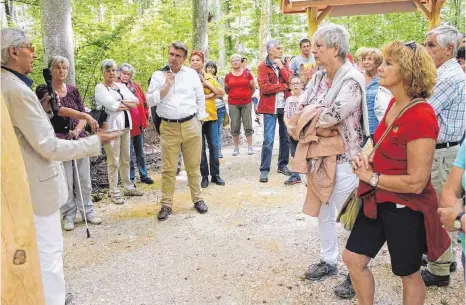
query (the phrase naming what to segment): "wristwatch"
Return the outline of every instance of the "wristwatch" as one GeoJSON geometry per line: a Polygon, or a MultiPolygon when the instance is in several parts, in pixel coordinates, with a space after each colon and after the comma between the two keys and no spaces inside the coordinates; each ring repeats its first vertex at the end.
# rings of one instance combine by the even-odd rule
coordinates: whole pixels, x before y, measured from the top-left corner
{"type": "Polygon", "coordinates": [[[460,212],[457,216],[453,224],[454,228],[458,230],[462,229],[461,228],[461,219],[464,214],[465,214],[464,212],[460,212]]]}
{"type": "Polygon", "coordinates": [[[377,173],[373,173],[373,174],[370,180],[369,181],[370,185],[373,187],[377,187],[379,180],[379,175],[381,174],[377,173]]]}

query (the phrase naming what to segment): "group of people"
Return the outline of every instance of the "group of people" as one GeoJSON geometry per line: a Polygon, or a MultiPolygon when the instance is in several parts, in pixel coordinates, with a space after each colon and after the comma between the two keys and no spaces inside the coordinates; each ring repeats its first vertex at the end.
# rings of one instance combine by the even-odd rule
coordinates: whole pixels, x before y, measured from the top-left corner
{"type": "Polygon", "coordinates": [[[234,143],[233,156],[239,155],[239,138],[242,122],[248,145],[248,154],[254,154],[252,143],[252,125],[253,97],[259,88],[257,112],[263,116],[264,139],[262,147],[259,182],[267,183],[270,171],[276,124],[279,129],[279,151],[277,171],[289,177],[286,185],[299,183],[303,174],[307,182],[306,211],[318,219],[320,243],[320,261],[310,265],[305,274],[306,279],[317,280],[338,274],[338,244],[336,214],[357,187],[362,205],[343,252],[343,260],[350,271],[344,282],[333,289],[340,298],[358,297],[359,304],[374,304],[375,282],[368,265],[387,241],[393,273],[402,278],[404,304],[424,304],[427,285],[446,286],[450,281],[450,273],[456,270],[456,231],[460,231],[464,259],[464,200],[466,151],[463,143],[466,126],[464,39],[453,26],[441,26],[427,33],[425,43],[393,41],[382,49],[366,48],[357,53],[358,64],[349,61],[349,34],[343,26],[327,24],[320,27],[313,37],[299,41],[301,54],[288,63],[282,60],[283,51],[278,40],[267,41],[267,56],[257,67],[257,86],[251,71],[245,67],[246,59],[237,54],[231,56],[231,71],[222,79],[218,79],[216,63],[206,61],[202,51],[190,52],[183,42],[170,43],[168,54],[168,65],[152,73],[147,94],[133,80],[135,69],[125,62],[119,66],[111,59],[102,62],[103,81],[96,86],[94,96],[97,109],[107,115],[102,125],[86,112],[78,88],[65,83],[69,67],[68,59],[60,56],[53,56],[48,63],[59,106],[56,111],[50,96],[39,86],[34,94],[28,76],[38,55],[23,31],[12,29],[2,29],[2,90],[23,155],[30,184],[46,304],[64,304],[63,247],[60,218],[64,218],[64,230],[72,230],[78,210],[90,223],[99,224],[103,220],[95,214],[92,204],[89,157],[100,154],[102,144],[106,151],[110,199],[116,204],[125,203],[117,184],[121,178],[125,196],[142,196],[135,186],[134,154],[141,182],[151,184],[144,158],[144,132],[151,114],[160,136],[162,155],[162,197],[158,220],[164,221],[171,215],[179,160],[182,154],[194,207],[201,215],[209,211],[200,191],[211,183],[223,186],[225,182],[220,175],[221,141],[224,119],[229,118],[234,143]],[[362,152],[362,148],[369,140],[376,148],[371,156],[362,152]],[[96,134],[91,136],[84,132],[86,125],[96,134]],[[290,153],[293,159],[292,168],[288,168],[290,153]],[[421,271],[422,263],[428,266],[421,271]],[[188,58],[190,67],[184,65],[188,58]]]}

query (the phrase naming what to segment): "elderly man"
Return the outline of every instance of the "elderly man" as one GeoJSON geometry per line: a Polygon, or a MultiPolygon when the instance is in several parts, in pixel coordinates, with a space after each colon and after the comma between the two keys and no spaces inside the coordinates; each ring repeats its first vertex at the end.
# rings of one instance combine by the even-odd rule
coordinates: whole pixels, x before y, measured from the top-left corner
{"type": "Polygon", "coordinates": [[[257,112],[263,114],[264,128],[264,139],[262,148],[260,172],[260,182],[264,183],[268,182],[268,175],[270,171],[276,124],[278,119],[280,144],[278,162],[278,172],[288,176],[293,173],[287,167],[289,160],[289,141],[287,129],[284,120],[284,112],[285,100],[290,94],[288,88],[288,84],[291,74],[286,65],[281,61],[282,53],[282,49],[278,40],[270,40],[267,44],[267,56],[264,62],[260,63],[257,70],[258,75],[257,77],[260,90],[260,99],[257,112]]]}
{"type": "MultiPolygon", "coordinates": [[[[437,143],[431,177],[434,187],[439,195],[448,175],[459,149],[459,143],[463,137],[466,126],[465,75],[456,59],[460,35],[455,27],[442,25],[429,32],[426,36],[425,45],[437,68],[437,82],[434,88],[433,95],[429,100],[436,113],[440,127],[440,132],[437,143]]],[[[427,262],[427,269],[421,272],[426,286],[447,286],[450,281],[450,272],[456,270],[455,252],[457,243],[456,238],[451,233],[452,245],[436,262],[427,262]]]]}
{"type": "Polygon", "coordinates": [[[203,215],[209,209],[201,197],[200,179],[201,181],[200,168],[202,143],[201,128],[201,121],[207,117],[205,109],[205,97],[203,87],[198,73],[193,69],[183,66],[188,54],[188,50],[185,44],[181,42],[170,43],[168,58],[169,64],[163,69],[153,73],[147,95],[147,99],[150,106],[157,106],[157,114],[162,119],[160,130],[162,149],[162,190],[161,209],[158,215],[160,221],[166,220],[172,212],[173,197],[175,189],[175,185],[178,157],[181,149],[188,178],[192,201],[196,210],[203,215]]]}
{"type": "Polygon", "coordinates": [[[100,154],[101,144],[113,139],[119,134],[111,133],[103,133],[73,141],[58,139],[47,115],[31,88],[32,80],[26,76],[33,71],[33,63],[37,56],[31,43],[23,31],[15,29],[2,29],[1,34],[1,92],[5,100],[22,153],[28,177],[32,201],[41,268],[41,273],[44,289],[45,300],[47,305],[65,305],[65,286],[63,268],[63,241],[60,222],[60,208],[68,199],[67,185],[63,165],[60,161],[67,161],[100,154]]]}
{"type": "Polygon", "coordinates": [[[132,93],[138,98],[139,102],[138,107],[131,109],[132,128],[130,132],[131,139],[130,148],[130,178],[133,183],[135,179],[134,156],[134,154],[139,172],[140,181],[147,184],[152,184],[155,182],[148,176],[148,172],[145,161],[144,148],[144,129],[147,128],[147,121],[149,117],[149,108],[146,101],[146,97],[140,85],[133,81],[132,78],[134,77],[135,71],[132,65],[125,63],[118,68],[119,77],[119,81],[125,84],[132,93]]]}

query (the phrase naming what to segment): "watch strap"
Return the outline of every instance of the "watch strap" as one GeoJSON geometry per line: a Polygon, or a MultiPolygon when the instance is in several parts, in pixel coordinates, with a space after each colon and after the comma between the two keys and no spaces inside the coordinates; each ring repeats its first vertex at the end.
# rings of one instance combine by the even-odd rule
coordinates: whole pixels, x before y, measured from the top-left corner
{"type": "Polygon", "coordinates": [[[455,220],[461,221],[462,216],[466,213],[463,211],[461,212],[457,215],[457,216],[455,220]]]}

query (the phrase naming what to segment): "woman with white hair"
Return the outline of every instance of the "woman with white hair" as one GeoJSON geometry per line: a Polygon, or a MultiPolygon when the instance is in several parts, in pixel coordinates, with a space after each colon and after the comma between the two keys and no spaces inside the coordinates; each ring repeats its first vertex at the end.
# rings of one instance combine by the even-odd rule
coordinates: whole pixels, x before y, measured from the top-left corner
{"type": "Polygon", "coordinates": [[[98,109],[104,109],[108,115],[106,123],[109,131],[122,131],[122,135],[110,143],[104,146],[107,156],[107,166],[109,186],[109,194],[113,203],[122,205],[124,201],[118,188],[118,171],[120,171],[120,177],[123,183],[125,196],[141,196],[144,194],[136,189],[130,178],[130,131],[132,127],[132,122],[130,110],[137,107],[139,103],[137,99],[124,84],[116,82],[116,74],[117,66],[114,60],[108,59],[102,62],[103,82],[96,85],[95,92],[95,99],[98,109]]]}
{"type": "Polygon", "coordinates": [[[252,135],[254,132],[252,122],[252,96],[255,90],[255,84],[253,75],[247,69],[243,69],[241,63],[241,57],[238,53],[231,56],[231,61],[232,71],[225,76],[224,82],[225,90],[228,95],[228,106],[230,118],[231,131],[234,143],[233,156],[239,155],[239,138],[241,127],[241,121],[243,124],[243,128],[247,139],[248,147],[248,154],[251,155],[254,153],[252,145],[252,135]]]}
{"type": "MultiPolygon", "coordinates": [[[[343,154],[337,155],[336,174],[333,192],[330,197],[328,203],[321,205],[318,217],[318,221],[321,249],[321,255],[320,262],[310,265],[304,276],[309,280],[319,280],[325,277],[338,274],[338,241],[336,223],[337,212],[347,198],[358,185],[358,177],[353,173],[351,164],[352,158],[360,152],[360,146],[363,140],[363,135],[369,136],[366,101],[365,96],[365,85],[364,76],[346,59],[349,49],[349,35],[346,29],[340,25],[328,24],[323,26],[314,34],[312,51],[317,65],[323,66],[326,70],[316,72],[307,87],[303,100],[303,106],[316,105],[322,108],[316,127],[327,128],[333,127],[338,131],[342,138],[345,150],[343,154]],[[361,115],[363,118],[364,126],[361,125],[361,115]]],[[[355,294],[348,276],[344,282],[336,287],[334,291],[341,298],[352,298],[355,294]]]]}

